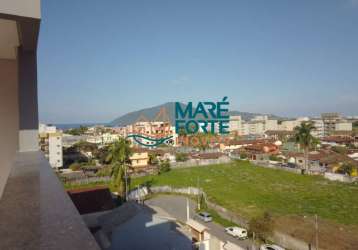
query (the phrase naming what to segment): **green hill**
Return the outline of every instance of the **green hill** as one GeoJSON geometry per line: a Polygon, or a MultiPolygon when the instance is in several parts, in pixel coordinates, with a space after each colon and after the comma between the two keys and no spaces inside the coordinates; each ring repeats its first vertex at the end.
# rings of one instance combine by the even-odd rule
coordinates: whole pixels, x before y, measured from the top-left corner
{"type": "MultiPolygon", "coordinates": [[[[164,107],[167,111],[169,117],[172,124],[174,124],[175,117],[175,103],[173,102],[169,102],[164,104],[153,107],[147,108],[132,112],[126,114],[115,119],[109,123],[112,126],[125,126],[133,123],[137,121],[141,115],[143,115],[150,120],[153,120],[156,116],[156,115],[160,110],[160,109],[164,107]]],[[[230,111],[229,114],[232,115],[241,115],[243,120],[248,120],[252,118],[257,115],[261,115],[261,114],[245,112],[235,111],[230,111]]],[[[270,118],[280,119],[281,118],[274,115],[269,115],[270,118]]],[[[181,105],[184,109],[187,106],[184,104],[181,105]]]]}

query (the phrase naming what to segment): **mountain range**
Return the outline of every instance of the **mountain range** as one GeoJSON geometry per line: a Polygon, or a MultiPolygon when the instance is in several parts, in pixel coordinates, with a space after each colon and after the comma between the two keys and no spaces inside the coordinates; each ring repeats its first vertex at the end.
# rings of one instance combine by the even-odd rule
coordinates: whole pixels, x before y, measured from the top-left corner
{"type": "MultiPolygon", "coordinates": [[[[115,119],[108,124],[111,126],[125,126],[134,123],[139,120],[145,118],[149,120],[154,120],[158,113],[161,109],[165,108],[169,119],[173,125],[175,121],[175,102],[169,102],[164,104],[131,112],[130,112],[115,119]]],[[[240,115],[243,120],[249,120],[258,115],[264,115],[264,114],[244,112],[238,111],[229,111],[229,115],[240,115]]],[[[270,119],[281,119],[283,118],[271,114],[267,114],[270,119]]],[[[182,108],[186,108],[186,105],[182,103],[182,108]]]]}

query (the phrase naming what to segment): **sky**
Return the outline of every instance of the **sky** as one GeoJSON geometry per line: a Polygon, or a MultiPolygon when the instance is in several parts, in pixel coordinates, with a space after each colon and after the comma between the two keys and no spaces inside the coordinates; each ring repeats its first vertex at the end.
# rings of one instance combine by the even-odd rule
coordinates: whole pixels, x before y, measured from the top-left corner
{"type": "Polygon", "coordinates": [[[245,0],[140,0],[42,0],[42,18],[38,49],[38,85],[40,122],[52,123],[108,122],[125,113],[173,101],[189,102],[208,101],[220,101],[224,96],[228,96],[231,110],[274,114],[282,116],[316,116],[323,112],[340,112],[346,115],[358,115],[358,0],[245,0]]]}

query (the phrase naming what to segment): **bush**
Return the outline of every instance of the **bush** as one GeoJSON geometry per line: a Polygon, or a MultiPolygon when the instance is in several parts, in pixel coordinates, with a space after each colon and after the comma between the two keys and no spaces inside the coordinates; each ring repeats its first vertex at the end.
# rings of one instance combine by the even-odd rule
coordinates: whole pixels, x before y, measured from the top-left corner
{"type": "Polygon", "coordinates": [[[149,164],[152,165],[158,165],[159,162],[156,154],[150,153],[149,154],[149,164]]]}
{"type": "Polygon", "coordinates": [[[280,157],[279,159],[276,155],[270,155],[269,158],[270,161],[280,161],[280,157]]]}
{"type": "Polygon", "coordinates": [[[348,151],[346,147],[338,146],[333,146],[332,149],[334,152],[341,154],[347,154],[348,151]]]}
{"type": "Polygon", "coordinates": [[[261,240],[264,241],[270,236],[272,235],[274,222],[273,221],[272,216],[267,212],[264,213],[264,214],[255,218],[252,218],[249,223],[249,228],[251,233],[255,233],[255,236],[261,240]]]}
{"type": "Polygon", "coordinates": [[[170,170],[170,164],[169,160],[164,160],[166,161],[161,161],[159,165],[159,174],[166,173],[164,172],[169,172],[170,170]]]}
{"type": "Polygon", "coordinates": [[[99,170],[96,174],[96,176],[100,177],[111,176],[112,170],[111,166],[109,165],[107,166],[106,166],[99,170]]]}
{"type": "Polygon", "coordinates": [[[353,171],[354,166],[350,163],[343,163],[341,167],[336,171],[338,173],[347,175],[352,176],[350,175],[354,172],[353,171]]]}
{"type": "Polygon", "coordinates": [[[80,163],[76,162],[74,163],[72,163],[69,167],[72,171],[76,171],[80,170],[82,166],[81,165],[80,163]]]}
{"type": "Polygon", "coordinates": [[[241,152],[240,155],[240,159],[247,159],[248,155],[244,152],[241,152]]]}
{"type": "Polygon", "coordinates": [[[188,155],[185,153],[176,153],[175,157],[177,162],[183,162],[187,160],[188,159],[188,155]]]}

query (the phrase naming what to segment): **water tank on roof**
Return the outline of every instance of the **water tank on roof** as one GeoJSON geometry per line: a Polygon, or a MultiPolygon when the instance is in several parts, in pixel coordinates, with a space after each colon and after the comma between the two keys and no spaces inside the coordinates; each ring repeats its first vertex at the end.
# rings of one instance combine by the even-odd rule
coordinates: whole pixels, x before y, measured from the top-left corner
{"type": "Polygon", "coordinates": [[[279,141],[275,141],[274,144],[277,146],[281,146],[282,144],[282,142],[278,140],[279,141]]]}

